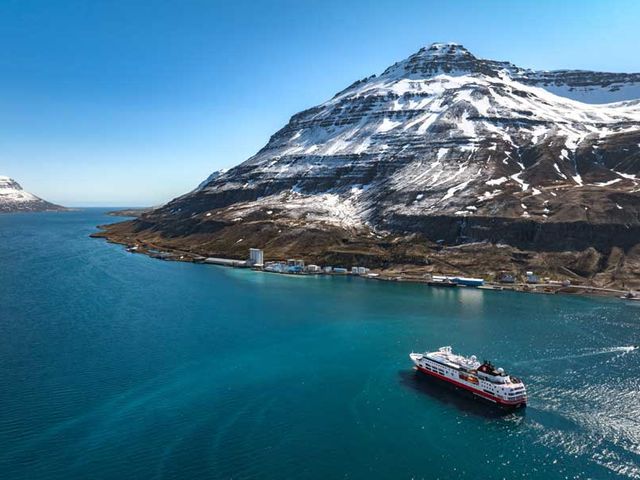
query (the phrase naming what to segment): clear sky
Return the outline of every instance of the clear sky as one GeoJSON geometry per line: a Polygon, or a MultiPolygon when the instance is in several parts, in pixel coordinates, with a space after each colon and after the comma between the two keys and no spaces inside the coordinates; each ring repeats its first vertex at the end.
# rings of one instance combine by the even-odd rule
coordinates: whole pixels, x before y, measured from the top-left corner
{"type": "Polygon", "coordinates": [[[476,56],[514,62],[520,66],[541,69],[572,68],[632,72],[640,72],[640,1],[589,1],[469,1],[225,0],[145,0],[1,0],[0,9],[0,175],[12,176],[33,193],[64,205],[137,206],[159,204],[192,189],[213,170],[236,165],[256,152],[294,113],[324,101],[355,80],[378,72],[434,41],[463,43],[476,56]]]}

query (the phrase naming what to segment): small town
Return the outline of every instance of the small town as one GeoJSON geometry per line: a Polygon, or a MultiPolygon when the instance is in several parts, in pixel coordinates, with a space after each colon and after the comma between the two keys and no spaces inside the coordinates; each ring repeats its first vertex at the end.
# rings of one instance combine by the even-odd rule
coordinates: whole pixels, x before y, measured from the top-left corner
{"type": "MultiPolygon", "coordinates": [[[[248,259],[244,260],[201,256],[191,257],[172,252],[162,252],[146,251],[150,256],[165,260],[186,261],[237,268],[245,268],[255,271],[289,275],[320,275],[353,276],[382,281],[420,283],[431,287],[452,288],[475,288],[485,290],[512,291],[553,294],[558,293],[604,295],[613,296],[628,300],[640,301],[638,292],[599,287],[575,283],[568,279],[556,279],[540,276],[533,271],[526,271],[520,275],[513,272],[501,272],[493,278],[481,278],[467,277],[444,272],[438,274],[428,273],[419,275],[402,272],[396,274],[383,271],[377,271],[360,265],[342,266],[307,264],[301,257],[275,261],[265,261],[264,250],[250,247],[248,259]]],[[[143,253],[141,245],[127,248],[128,251],[143,253]]]]}
{"type": "Polygon", "coordinates": [[[194,262],[229,267],[250,269],[254,271],[290,275],[319,275],[354,276],[381,281],[419,283],[433,287],[452,288],[462,287],[489,290],[552,294],[560,293],[611,296],[640,303],[640,292],[629,290],[599,287],[582,283],[577,283],[565,278],[542,277],[533,271],[526,271],[522,274],[511,272],[501,272],[492,278],[474,278],[446,272],[417,274],[404,272],[379,271],[358,265],[342,266],[306,264],[304,259],[296,258],[274,261],[265,261],[263,249],[250,248],[248,258],[243,260],[213,257],[194,256],[186,252],[173,251],[169,252],[150,249],[143,245],[127,246],[127,251],[134,253],[144,253],[154,258],[165,260],[194,262]]]}

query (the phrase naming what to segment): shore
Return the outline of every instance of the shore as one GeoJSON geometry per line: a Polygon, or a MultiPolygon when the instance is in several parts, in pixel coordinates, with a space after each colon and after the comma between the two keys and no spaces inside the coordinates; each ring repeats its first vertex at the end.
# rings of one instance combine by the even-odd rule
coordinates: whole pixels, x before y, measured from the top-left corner
{"type": "Polygon", "coordinates": [[[153,209],[150,207],[141,207],[139,208],[129,208],[121,210],[116,210],[107,212],[107,215],[117,217],[138,217],[143,214],[153,209]]]}
{"type": "MultiPolygon", "coordinates": [[[[564,294],[620,298],[631,291],[623,289],[602,287],[585,283],[573,283],[569,285],[563,285],[560,281],[533,283],[518,282],[512,283],[503,283],[485,279],[483,286],[471,287],[460,285],[456,288],[477,288],[481,290],[506,291],[541,294],[564,294]]],[[[402,282],[428,285],[434,288],[442,288],[446,286],[434,284],[430,279],[431,272],[423,272],[419,266],[413,265],[390,265],[389,268],[383,269],[371,268],[367,274],[358,275],[350,273],[328,273],[324,272],[312,273],[283,273],[266,271],[261,269],[260,272],[283,275],[304,276],[326,275],[341,276],[353,275],[368,280],[392,282],[402,282]]],[[[193,263],[206,263],[207,256],[182,249],[171,249],[146,242],[133,244],[115,240],[101,231],[90,235],[94,238],[102,238],[111,243],[122,245],[131,253],[144,254],[160,260],[193,263]]],[[[248,268],[228,265],[227,268],[248,268]]],[[[447,275],[447,271],[434,273],[447,275]]],[[[228,259],[237,263],[240,259],[228,259]]]]}

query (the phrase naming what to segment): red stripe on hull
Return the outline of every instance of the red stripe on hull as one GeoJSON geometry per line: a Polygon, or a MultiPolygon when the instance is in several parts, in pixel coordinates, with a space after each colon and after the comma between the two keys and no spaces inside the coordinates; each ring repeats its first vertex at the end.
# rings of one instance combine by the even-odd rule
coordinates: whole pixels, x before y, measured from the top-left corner
{"type": "Polygon", "coordinates": [[[487,393],[486,392],[477,390],[472,387],[456,381],[453,379],[446,377],[434,372],[428,370],[417,365],[416,366],[417,369],[422,372],[452,384],[458,387],[463,388],[475,394],[500,405],[507,406],[513,406],[526,405],[526,401],[506,401],[500,398],[487,393]]]}

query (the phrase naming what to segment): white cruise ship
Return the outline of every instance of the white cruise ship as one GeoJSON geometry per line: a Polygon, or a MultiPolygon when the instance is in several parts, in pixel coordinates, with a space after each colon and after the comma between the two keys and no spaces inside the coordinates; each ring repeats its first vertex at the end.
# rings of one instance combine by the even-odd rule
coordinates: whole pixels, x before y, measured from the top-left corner
{"type": "Polygon", "coordinates": [[[478,396],[502,406],[511,407],[522,407],[526,405],[527,399],[526,390],[522,381],[505,373],[502,368],[496,368],[489,362],[480,363],[475,356],[466,357],[452,353],[451,346],[439,348],[437,352],[411,353],[410,358],[414,363],[417,370],[438,379],[442,380],[469,391],[478,396]]]}

